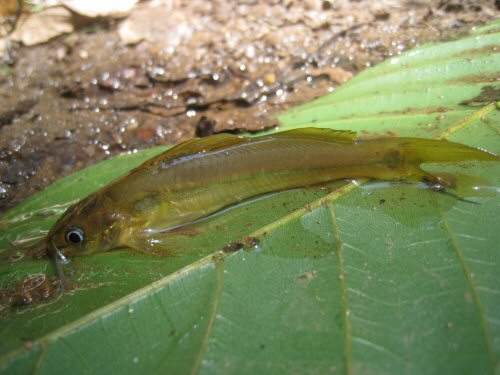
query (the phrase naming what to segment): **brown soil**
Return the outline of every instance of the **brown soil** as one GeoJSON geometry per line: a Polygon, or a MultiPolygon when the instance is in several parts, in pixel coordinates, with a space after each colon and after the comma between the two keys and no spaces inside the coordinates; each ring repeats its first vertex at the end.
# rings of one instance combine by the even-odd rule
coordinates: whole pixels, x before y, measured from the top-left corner
{"type": "Polygon", "coordinates": [[[300,1],[282,0],[226,1],[184,0],[153,7],[145,1],[127,20],[118,22],[102,20],[45,44],[32,47],[13,47],[3,58],[0,69],[0,212],[11,207],[60,178],[99,161],[118,154],[157,145],[175,143],[221,131],[257,131],[278,125],[269,115],[328,93],[356,73],[387,58],[426,42],[456,38],[474,26],[484,24],[494,17],[500,6],[498,1],[454,1],[392,0],[382,1],[310,0],[300,1]],[[143,36],[143,41],[127,47],[118,34],[119,22],[128,22],[129,29],[143,36]]]}

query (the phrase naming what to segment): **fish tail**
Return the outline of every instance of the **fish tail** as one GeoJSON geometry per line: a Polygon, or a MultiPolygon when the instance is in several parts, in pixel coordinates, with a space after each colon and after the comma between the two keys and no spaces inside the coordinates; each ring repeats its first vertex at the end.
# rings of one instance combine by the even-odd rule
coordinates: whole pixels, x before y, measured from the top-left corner
{"type": "Polygon", "coordinates": [[[490,161],[500,161],[500,156],[494,154],[487,151],[471,147],[461,144],[449,141],[426,139],[415,139],[407,138],[402,141],[401,145],[405,152],[405,159],[410,162],[415,163],[441,163],[465,161],[469,160],[490,161]]]}

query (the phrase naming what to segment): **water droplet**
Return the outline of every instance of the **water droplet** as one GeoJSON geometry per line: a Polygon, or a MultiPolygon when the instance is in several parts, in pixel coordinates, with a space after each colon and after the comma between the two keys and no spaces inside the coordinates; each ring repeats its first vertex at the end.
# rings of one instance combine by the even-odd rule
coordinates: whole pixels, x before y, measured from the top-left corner
{"type": "Polygon", "coordinates": [[[87,50],[83,49],[79,51],[78,55],[83,59],[87,59],[89,56],[89,54],[87,50]]]}
{"type": "Polygon", "coordinates": [[[153,67],[151,70],[151,74],[155,76],[161,76],[165,74],[165,69],[162,67],[160,67],[156,66],[158,67],[153,67]]]}

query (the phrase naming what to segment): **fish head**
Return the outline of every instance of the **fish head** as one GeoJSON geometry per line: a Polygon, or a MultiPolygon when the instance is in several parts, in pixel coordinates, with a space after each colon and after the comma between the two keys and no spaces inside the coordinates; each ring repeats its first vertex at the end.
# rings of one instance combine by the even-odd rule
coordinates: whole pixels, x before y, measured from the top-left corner
{"type": "Polygon", "coordinates": [[[107,251],[117,247],[124,223],[127,221],[125,216],[118,211],[111,202],[105,197],[98,195],[91,195],[68,209],[52,228],[47,236],[46,243],[47,255],[57,262],[67,263],[69,257],[84,255],[107,251]]]}

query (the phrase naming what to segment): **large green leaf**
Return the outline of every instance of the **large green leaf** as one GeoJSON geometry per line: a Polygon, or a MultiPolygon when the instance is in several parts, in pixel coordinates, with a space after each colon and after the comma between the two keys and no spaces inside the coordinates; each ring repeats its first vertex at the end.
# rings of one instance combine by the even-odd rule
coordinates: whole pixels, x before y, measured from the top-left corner
{"type": "MultiPolygon", "coordinates": [[[[498,373],[500,352],[500,200],[497,187],[490,196],[473,198],[475,204],[414,185],[368,184],[360,185],[339,183],[323,188],[283,192],[237,208],[198,224],[189,231],[172,236],[171,241],[184,255],[166,258],[121,251],[75,259],[66,269],[77,290],[35,301],[27,307],[12,307],[7,304],[27,275],[50,289],[54,271],[48,260],[32,259],[25,247],[43,236],[66,206],[160,151],[155,149],[110,160],[66,178],[4,215],[0,227],[0,303],[0,370],[5,373],[253,373],[445,373],[498,373]],[[232,242],[229,249],[248,248],[233,252],[217,251],[232,242]]],[[[284,129],[308,125],[357,130],[361,136],[391,134],[430,137],[445,136],[456,141],[500,153],[499,110],[490,102],[499,100],[500,57],[500,23],[481,28],[462,40],[421,47],[364,72],[334,93],[279,116],[284,129]]],[[[500,187],[500,166],[496,163],[466,163],[442,169],[482,176],[500,187]]]]}

